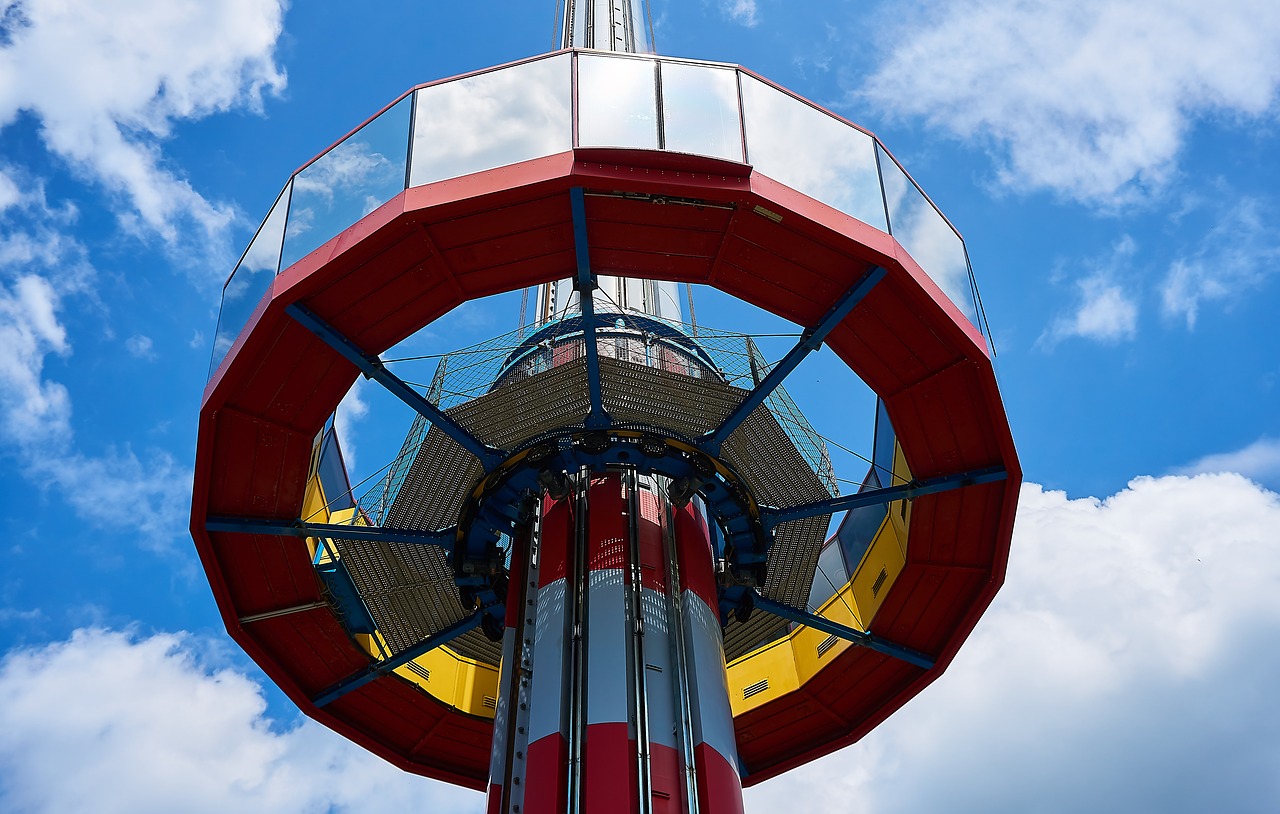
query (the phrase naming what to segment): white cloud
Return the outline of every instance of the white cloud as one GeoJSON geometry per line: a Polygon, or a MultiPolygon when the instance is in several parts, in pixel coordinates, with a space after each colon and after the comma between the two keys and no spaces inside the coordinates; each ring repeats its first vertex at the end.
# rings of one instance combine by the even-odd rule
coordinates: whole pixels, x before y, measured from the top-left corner
{"type": "Polygon", "coordinates": [[[1088,263],[1092,273],[1075,281],[1079,296],[1072,313],[1058,317],[1039,339],[1038,344],[1048,347],[1063,339],[1076,337],[1111,343],[1135,338],[1137,331],[1138,306],[1132,294],[1116,281],[1132,262],[1138,245],[1126,235],[1114,247],[1107,257],[1088,263]]]}
{"type": "Polygon", "coordinates": [[[721,0],[720,5],[723,12],[731,19],[748,27],[754,27],[758,22],[758,9],[756,0],[721,0]]]}
{"type": "Polygon", "coordinates": [[[335,411],[335,430],[342,446],[343,459],[349,473],[355,471],[356,461],[356,441],[355,424],[364,418],[369,412],[369,405],[362,397],[363,379],[357,379],[340,402],[335,411]]]}
{"type": "Polygon", "coordinates": [[[920,5],[918,14],[897,13],[901,27],[880,67],[865,82],[860,93],[887,113],[920,118],[960,138],[990,146],[1000,162],[999,182],[1016,190],[1048,189],[1069,198],[1109,205],[1125,203],[1162,187],[1173,176],[1186,135],[1198,121],[1212,116],[1257,117],[1274,112],[1280,78],[1280,5],[1270,0],[1224,0],[1216,3],[1176,0],[1153,4],[1139,0],[969,0],[957,3],[920,5]]]}
{"type": "MultiPolygon", "coordinates": [[[[1115,496],[1072,500],[1033,484],[1024,486],[1006,586],[946,675],[861,743],[747,792],[747,811],[953,812],[1200,811],[1270,812],[1280,791],[1280,712],[1273,700],[1280,674],[1280,594],[1279,497],[1234,474],[1136,479],[1115,496]]],[[[9,653],[0,668],[0,809],[30,812],[343,812],[365,810],[375,788],[378,808],[480,811],[481,796],[401,774],[311,722],[285,728],[266,718],[261,688],[243,674],[209,662],[208,644],[180,635],[140,636],[84,629],[64,642],[9,653]]]]}
{"type": "Polygon", "coordinates": [[[1136,336],[1138,307],[1132,298],[1120,287],[1110,282],[1104,277],[1096,275],[1077,281],[1081,296],[1079,307],[1073,315],[1056,320],[1050,334],[1056,339],[1073,336],[1107,342],[1131,339],[1136,336]]]}
{"type": "Polygon", "coordinates": [[[56,382],[46,381],[42,374],[45,359],[52,354],[65,355],[70,352],[65,330],[56,317],[60,296],[43,276],[28,274],[20,277],[11,285],[0,284],[0,384],[0,426],[7,437],[30,439],[34,442],[52,437],[60,437],[69,432],[70,401],[65,387],[56,382]]]}
{"type": "Polygon", "coordinates": [[[1194,329],[1202,303],[1213,301],[1232,302],[1248,291],[1259,287],[1275,271],[1280,261],[1280,241],[1275,232],[1276,214],[1259,201],[1246,196],[1234,204],[1221,220],[1194,249],[1174,260],[1161,287],[1162,311],[1166,317],[1184,319],[1189,329],[1194,329]]]}
{"type": "Polygon", "coordinates": [[[153,341],[150,337],[143,335],[133,335],[125,341],[125,346],[127,351],[136,358],[144,360],[154,360],[156,357],[153,346],[153,341]]]}
{"type": "Polygon", "coordinates": [[[209,662],[204,644],[184,635],[161,634],[145,638],[102,630],[80,630],[67,641],[8,653],[0,670],[0,809],[35,814],[154,814],[217,812],[292,814],[340,814],[378,809],[413,811],[481,811],[482,796],[404,774],[311,721],[285,728],[268,718],[261,688],[244,674],[209,662]]]}
{"type": "Polygon", "coordinates": [[[946,675],[861,743],[748,793],[748,811],[829,810],[860,812],[1075,812],[1079,811],[1270,812],[1280,797],[1280,711],[1273,699],[1280,676],[1280,654],[1273,645],[1280,633],[1280,563],[1280,498],[1237,475],[1138,478],[1116,496],[1073,500],[1033,484],[1024,486],[1006,585],[946,675]]]}
{"type": "Polygon", "coordinates": [[[1236,472],[1261,483],[1280,485],[1280,439],[1263,437],[1240,449],[1228,452],[1209,454],[1180,469],[1181,474],[1236,472]]]}
{"type": "MultiPolygon", "coordinates": [[[[1067,813],[1071,811],[1271,811],[1280,789],[1279,710],[1273,702],[1280,657],[1273,645],[1280,632],[1280,553],[1274,531],[1280,523],[1280,497],[1234,474],[1141,478],[1108,499],[1077,499],[1033,485],[1024,486],[1006,585],[947,674],[862,743],[748,791],[748,811],[834,810],[881,814],[923,810],[1067,813]]],[[[312,723],[285,728],[265,717],[261,688],[241,673],[210,666],[205,643],[174,634],[145,637],[88,629],[61,643],[9,653],[0,670],[0,809],[52,813],[131,811],[352,811],[368,804],[373,789],[381,807],[480,811],[481,797],[401,774],[312,723]]]]}
{"type": "Polygon", "coordinates": [[[79,171],[129,201],[121,224],[160,237],[175,251],[195,240],[219,249],[235,216],[230,206],[208,201],[168,165],[159,147],[176,123],[235,108],[260,109],[262,94],[281,91],[286,80],[271,56],[282,25],[284,0],[221,0],[199,3],[175,3],[164,0],[120,0],[110,3],[68,0],[0,0],[0,15],[6,22],[7,36],[0,40],[0,127],[11,124],[24,110],[38,118],[45,146],[79,171]]]}
{"type": "MultiPolygon", "coordinates": [[[[69,358],[73,350],[61,314],[66,297],[83,295],[92,300],[93,268],[85,261],[85,248],[60,230],[75,220],[74,210],[50,208],[39,185],[24,189],[17,186],[16,203],[0,211],[0,449],[14,454],[20,470],[41,489],[53,489],[82,517],[98,525],[135,528],[140,544],[162,550],[184,531],[191,474],[164,452],[154,452],[140,458],[130,450],[109,449],[93,456],[77,449],[71,423],[72,405],[67,386],[45,374],[48,360],[69,358]]],[[[130,350],[150,351],[149,343],[131,341],[130,350]]]]}

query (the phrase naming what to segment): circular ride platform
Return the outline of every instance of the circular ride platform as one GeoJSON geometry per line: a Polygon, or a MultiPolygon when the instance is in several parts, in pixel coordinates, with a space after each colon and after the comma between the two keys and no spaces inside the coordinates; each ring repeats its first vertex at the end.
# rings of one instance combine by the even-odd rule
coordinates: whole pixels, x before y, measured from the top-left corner
{"type": "Polygon", "coordinates": [[[733,728],[743,786],[759,782],[859,739],[943,672],[1003,581],[1021,474],[984,338],[959,305],[971,281],[964,244],[951,226],[874,136],[737,66],[644,56],[564,51],[414,89],[293,175],[226,286],[211,373],[201,408],[191,530],[229,633],[307,714],[408,771],[479,789],[488,780],[498,665],[480,629],[503,619],[488,530],[474,523],[540,471],[525,464],[535,453],[611,467],[653,441],[644,466],[671,479],[702,472],[693,488],[723,529],[720,593],[733,728]],[[874,456],[883,476],[864,506],[879,506],[862,552],[811,619],[760,644],[767,603],[803,610],[831,513],[865,508],[854,496],[836,497],[797,453],[762,401],[744,409],[769,376],[747,389],[639,364],[601,352],[595,380],[585,359],[551,367],[447,411],[416,392],[432,427],[465,431],[433,442],[436,457],[405,475],[436,502],[396,527],[422,539],[383,539],[353,505],[341,531],[310,529],[328,418],[361,373],[397,390],[377,356],[468,300],[569,278],[587,268],[608,274],[710,286],[803,327],[800,357],[824,342],[881,400],[888,445],[874,456]],[[433,689],[414,648],[455,632],[448,691],[433,689]],[[339,559],[359,597],[345,599],[324,574],[339,559]],[[454,631],[470,618],[455,589],[478,605],[470,632],[454,631]],[[601,409],[613,422],[592,426],[601,409]]]}

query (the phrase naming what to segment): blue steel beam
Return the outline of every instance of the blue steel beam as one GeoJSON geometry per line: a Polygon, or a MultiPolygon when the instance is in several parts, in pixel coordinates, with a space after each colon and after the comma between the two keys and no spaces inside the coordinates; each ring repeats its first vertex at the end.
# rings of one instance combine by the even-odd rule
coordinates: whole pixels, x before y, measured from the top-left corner
{"type": "Polygon", "coordinates": [[[488,609],[482,608],[471,615],[446,627],[414,646],[386,660],[378,662],[340,681],[328,689],[315,696],[312,700],[316,705],[322,707],[345,695],[385,675],[478,626],[488,609]]]}
{"type": "Polygon", "coordinates": [[[772,529],[782,523],[873,505],[882,504],[901,499],[908,499],[969,486],[1000,481],[1007,478],[1007,471],[1001,466],[986,468],[876,489],[784,508],[761,508],[761,520],[766,529],[772,529]]]}
{"type": "Polygon", "coordinates": [[[804,331],[799,342],[788,353],[726,418],[719,427],[703,436],[697,445],[710,455],[717,456],[723,443],[768,397],[801,362],[807,355],[820,347],[828,334],[845,318],[887,273],[883,267],[873,267],[852,287],[842,295],[818,323],[804,331]]]}
{"type": "Polygon", "coordinates": [[[611,424],[611,419],[603,405],[600,366],[597,342],[595,333],[597,324],[593,293],[598,286],[596,277],[591,269],[586,225],[584,189],[575,186],[570,192],[575,245],[576,273],[573,287],[579,292],[579,303],[582,316],[583,338],[585,347],[590,409],[584,423],[587,429],[607,429],[611,424]]]}
{"type": "Polygon", "coordinates": [[[294,303],[286,309],[290,315],[358,368],[368,378],[376,381],[428,420],[470,453],[480,460],[486,472],[490,471],[507,456],[502,451],[486,445],[402,380],[387,370],[379,357],[366,353],[316,314],[299,303],[294,303]]]}
{"type": "Polygon", "coordinates": [[[925,669],[931,669],[935,663],[935,659],[918,651],[880,638],[870,633],[852,628],[822,617],[764,597],[757,592],[753,592],[752,600],[756,608],[805,626],[817,629],[855,644],[907,662],[925,669]]]}
{"type": "Polygon", "coordinates": [[[206,520],[206,530],[213,532],[222,532],[287,536],[302,538],[311,537],[335,538],[375,542],[387,542],[438,546],[451,550],[456,540],[456,527],[439,531],[426,531],[368,526],[309,523],[299,520],[294,521],[215,516],[206,520]]]}

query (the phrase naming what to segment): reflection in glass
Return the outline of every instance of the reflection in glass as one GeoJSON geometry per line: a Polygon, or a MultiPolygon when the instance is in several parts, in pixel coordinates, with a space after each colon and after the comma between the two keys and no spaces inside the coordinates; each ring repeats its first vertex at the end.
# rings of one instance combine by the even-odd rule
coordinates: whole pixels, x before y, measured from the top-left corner
{"type": "Polygon", "coordinates": [[[888,230],[876,166],[874,138],[821,111],[744,73],[741,77],[749,163],[763,174],[881,230],[888,230]]]}
{"type": "Polygon", "coordinates": [[[817,567],[811,586],[807,607],[815,612],[849,581],[849,574],[846,568],[842,549],[837,538],[833,537],[826,542],[820,553],[817,567]]]}
{"type": "Polygon", "coordinates": [[[601,146],[657,149],[656,95],[654,62],[649,60],[580,55],[578,62],[578,110],[579,146],[601,146]]]}
{"type": "Polygon", "coordinates": [[[281,268],[286,268],[328,240],[352,225],[403,190],[407,157],[410,107],[410,97],[406,97],[297,174],[295,178],[281,268]]]}
{"type": "Polygon", "coordinates": [[[409,186],[420,185],[571,150],[572,131],[570,58],[567,53],[418,90],[409,186]]]}
{"type": "Polygon", "coordinates": [[[211,376],[231,348],[240,332],[270,286],[278,271],[291,187],[288,183],[277,199],[239,263],[224,287],[221,307],[209,374],[211,376]]]}
{"type": "Polygon", "coordinates": [[[891,233],[916,262],[962,310],[971,322],[976,319],[969,286],[967,258],[962,240],[892,158],[877,146],[889,213],[891,233]]]}
{"type": "Polygon", "coordinates": [[[739,162],[743,160],[736,74],[735,70],[705,66],[664,62],[661,67],[665,149],[682,152],[719,157],[739,162]]]}

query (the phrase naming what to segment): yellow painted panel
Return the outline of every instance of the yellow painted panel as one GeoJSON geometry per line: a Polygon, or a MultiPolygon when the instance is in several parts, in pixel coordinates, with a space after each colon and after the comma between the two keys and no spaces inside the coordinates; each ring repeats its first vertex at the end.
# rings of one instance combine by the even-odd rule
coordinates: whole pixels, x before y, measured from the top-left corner
{"type": "Polygon", "coordinates": [[[875,616],[897,577],[905,566],[904,544],[899,541],[894,522],[887,515],[851,581],[853,603],[868,626],[875,616]]]}
{"type": "MultiPolygon", "coordinates": [[[[733,661],[727,668],[731,707],[736,716],[775,700],[801,687],[840,654],[855,644],[802,625],[782,639],[765,645],[733,661]],[[745,698],[749,687],[757,690],[745,698]]],[[[889,511],[850,581],[840,588],[817,612],[823,617],[858,630],[866,630],[904,567],[911,510],[909,500],[890,503],[889,511]]],[[[910,482],[911,476],[899,447],[895,451],[894,471],[896,483],[910,482]]]]}

